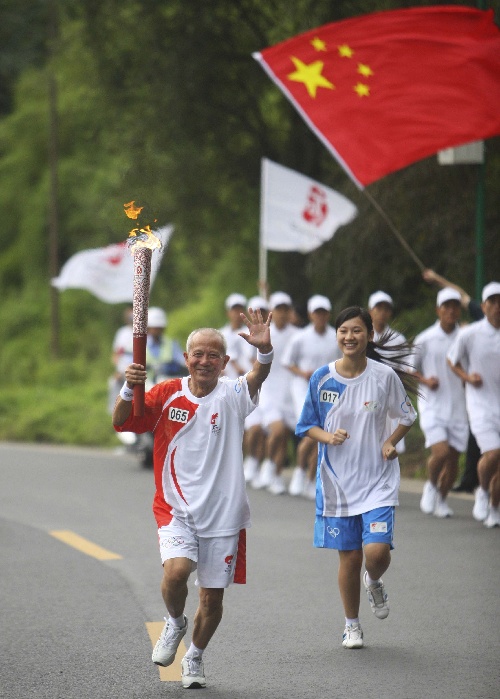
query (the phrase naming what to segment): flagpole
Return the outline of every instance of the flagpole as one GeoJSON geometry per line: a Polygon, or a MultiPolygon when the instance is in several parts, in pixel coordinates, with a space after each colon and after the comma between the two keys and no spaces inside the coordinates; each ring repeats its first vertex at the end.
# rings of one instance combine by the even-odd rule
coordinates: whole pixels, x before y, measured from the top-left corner
{"type": "Polygon", "coordinates": [[[260,241],[259,250],[259,291],[260,295],[267,299],[268,294],[267,275],[267,249],[262,245],[262,241],[260,241]]]}
{"type": "Polygon", "coordinates": [[[427,268],[420,259],[414,252],[388,216],[379,204],[365,188],[363,188],[363,192],[374,207],[386,222],[393,233],[401,244],[410,255],[421,271],[427,268]]]}
{"type": "Polygon", "coordinates": [[[262,296],[267,299],[268,295],[267,274],[268,274],[267,265],[267,250],[263,243],[264,220],[265,212],[265,200],[264,202],[267,180],[267,173],[266,158],[261,158],[261,182],[260,205],[260,218],[259,241],[259,291],[262,296]]]}
{"type": "MultiPolygon", "coordinates": [[[[475,278],[475,297],[480,299],[484,282],[484,240],[485,218],[485,150],[483,157],[478,165],[478,177],[476,189],[476,215],[475,219],[476,227],[475,235],[476,251],[475,278]]],[[[487,4],[486,0],[477,0],[477,6],[479,10],[487,10],[487,4]]]]}
{"type": "MultiPolygon", "coordinates": [[[[49,272],[51,279],[56,277],[59,271],[59,208],[58,185],[59,152],[58,133],[58,88],[53,63],[49,70],[48,83],[49,129],[48,159],[49,163],[49,272]]],[[[60,353],[60,319],[59,298],[57,290],[52,287],[50,293],[51,353],[53,358],[58,358],[60,353]]],[[[56,53],[56,42],[58,38],[58,18],[56,1],[52,0],[49,4],[49,40],[50,54],[53,62],[56,53]]]]}

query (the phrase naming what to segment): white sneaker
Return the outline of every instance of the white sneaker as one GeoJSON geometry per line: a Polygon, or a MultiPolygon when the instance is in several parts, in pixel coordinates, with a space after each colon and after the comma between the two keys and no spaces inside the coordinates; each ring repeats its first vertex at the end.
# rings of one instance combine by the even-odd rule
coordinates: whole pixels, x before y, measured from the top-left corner
{"type": "Polygon", "coordinates": [[[252,456],[246,456],[243,462],[245,480],[247,483],[252,481],[258,473],[259,469],[259,462],[257,458],[252,456]]]}
{"type": "Polygon", "coordinates": [[[185,656],[181,662],[181,679],[183,688],[202,688],[206,687],[206,680],[204,672],[204,667],[202,658],[185,656]]]}
{"type": "Polygon", "coordinates": [[[371,608],[376,617],[380,619],[385,619],[389,614],[388,597],[382,579],[368,586],[366,579],[367,574],[366,570],[363,577],[363,581],[371,608]]]}
{"type": "Polygon", "coordinates": [[[476,490],[475,495],[475,502],[472,513],[473,517],[478,521],[483,521],[487,519],[489,510],[489,493],[479,486],[476,490]]]}
{"type": "Polygon", "coordinates": [[[436,505],[433,513],[435,517],[441,518],[445,518],[452,517],[454,513],[452,509],[449,506],[446,500],[442,498],[442,497],[438,492],[438,496],[436,501],[436,505]]]}
{"type": "Polygon", "coordinates": [[[484,525],[488,528],[500,527],[500,512],[498,507],[490,506],[488,517],[484,520],[484,525]]]}
{"type": "Polygon", "coordinates": [[[315,481],[311,481],[307,480],[304,486],[303,492],[303,496],[307,499],[315,501],[316,497],[316,485],[315,481]]]}
{"type": "Polygon", "coordinates": [[[154,648],[152,655],[152,661],[156,664],[166,667],[172,664],[175,658],[178,647],[188,628],[188,620],[184,615],[185,625],[180,628],[171,624],[169,619],[165,618],[166,623],[154,648]]]}
{"type": "Polygon", "coordinates": [[[269,487],[273,481],[276,474],[276,466],[273,461],[269,459],[265,459],[262,463],[259,471],[256,476],[252,481],[251,484],[254,489],[260,489],[269,487]]]}
{"type": "Polygon", "coordinates": [[[424,485],[423,491],[420,502],[420,508],[423,513],[428,514],[432,514],[436,507],[436,503],[438,495],[438,490],[430,481],[426,481],[424,485]]]}
{"type": "Polygon", "coordinates": [[[342,643],[343,647],[348,648],[354,649],[363,647],[363,632],[361,627],[359,623],[356,623],[348,625],[346,624],[343,635],[343,639],[342,643]]]}
{"type": "Polygon", "coordinates": [[[304,488],[305,478],[305,472],[300,466],[296,466],[294,469],[289,487],[289,494],[293,496],[298,496],[302,494],[304,488]]]}
{"type": "Polygon", "coordinates": [[[276,475],[273,480],[271,484],[267,489],[271,494],[276,495],[280,495],[286,493],[286,486],[283,477],[280,475],[276,475]]]}

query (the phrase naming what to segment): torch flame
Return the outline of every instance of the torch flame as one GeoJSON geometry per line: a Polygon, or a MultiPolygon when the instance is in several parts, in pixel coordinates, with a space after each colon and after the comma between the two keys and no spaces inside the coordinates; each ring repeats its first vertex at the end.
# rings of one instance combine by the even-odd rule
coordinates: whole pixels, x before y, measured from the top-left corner
{"type": "Polygon", "coordinates": [[[129,232],[129,236],[126,241],[129,248],[142,247],[148,248],[152,250],[161,248],[162,244],[160,239],[152,233],[149,225],[147,225],[142,228],[136,228],[129,232]]]}
{"type": "MultiPolygon", "coordinates": [[[[126,241],[131,251],[138,248],[161,249],[162,243],[160,239],[154,235],[149,224],[145,225],[141,225],[138,221],[137,227],[130,231],[129,236],[126,241]]],[[[144,207],[135,206],[135,201],[132,201],[124,205],[125,214],[132,219],[138,219],[144,207]]]]}
{"type": "Polygon", "coordinates": [[[132,201],[124,205],[124,208],[126,216],[131,219],[137,219],[144,207],[134,207],[135,201],[132,201]]]}

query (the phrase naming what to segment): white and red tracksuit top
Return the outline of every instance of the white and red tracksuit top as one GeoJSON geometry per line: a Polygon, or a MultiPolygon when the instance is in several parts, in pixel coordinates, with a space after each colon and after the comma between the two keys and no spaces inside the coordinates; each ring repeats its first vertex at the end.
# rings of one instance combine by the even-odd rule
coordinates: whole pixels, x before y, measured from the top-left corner
{"type": "Polygon", "coordinates": [[[207,537],[232,535],[250,526],[250,513],[242,465],[242,443],[245,419],[258,405],[258,395],[251,399],[245,376],[233,380],[221,376],[216,387],[208,396],[198,398],[189,391],[188,377],[169,380],[156,385],[145,395],[145,416],[136,418],[132,413],[123,425],[114,428],[119,432],[131,431],[137,433],[151,431],[154,435],[154,474],[156,487],[153,508],[158,527],[169,524],[173,517],[189,526],[198,536],[207,537]]]}

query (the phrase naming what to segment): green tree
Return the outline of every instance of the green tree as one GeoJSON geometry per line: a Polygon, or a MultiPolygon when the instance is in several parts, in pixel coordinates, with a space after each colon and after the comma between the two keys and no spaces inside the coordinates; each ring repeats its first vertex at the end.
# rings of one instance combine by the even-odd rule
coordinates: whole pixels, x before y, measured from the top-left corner
{"type": "MultiPolygon", "coordinates": [[[[121,321],[121,307],[104,305],[85,291],[67,291],[60,295],[62,360],[51,365],[48,360],[50,314],[49,309],[48,208],[50,179],[48,163],[48,80],[55,75],[58,90],[59,266],[77,251],[124,240],[129,227],[122,204],[135,198],[161,223],[172,223],[176,227],[152,293],[152,302],[169,310],[171,329],[182,342],[194,325],[221,325],[224,321],[223,298],[235,289],[250,295],[257,291],[260,164],[263,156],[304,173],[347,195],[359,208],[359,217],[308,257],[295,253],[269,253],[270,289],[282,288],[301,303],[313,292],[328,294],[336,312],[351,302],[365,302],[370,292],[382,287],[396,298],[401,323],[412,333],[432,321],[435,291],[424,286],[418,269],[364,195],[352,183],[253,58],[252,53],[315,26],[359,14],[428,2],[376,0],[295,0],[212,0],[208,2],[181,0],[89,0],[53,1],[0,0],[2,49],[0,55],[0,205],[2,212],[0,274],[2,339],[0,361],[9,368],[0,416],[27,429],[34,419],[24,420],[25,408],[12,412],[12,405],[36,400],[30,392],[42,385],[56,401],[59,382],[82,387],[95,380],[91,395],[104,403],[111,337],[121,321]],[[49,7],[58,9],[58,37],[49,43],[49,7]],[[28,376],[30,384],[19,401],[15,386],[24,385],[28,376]]],[[[474,287],[474,225],[477,170],[472,166],[442,167],[431,157],[371,185],[369,189],[422,261],[471,291],[474,287]]],[[[499,239],[500,138],[487,142],[486,191],[486,279],[498,278],[499,239]]],[[[46,423],[36,433],[47,439],[46,423]]]]}

